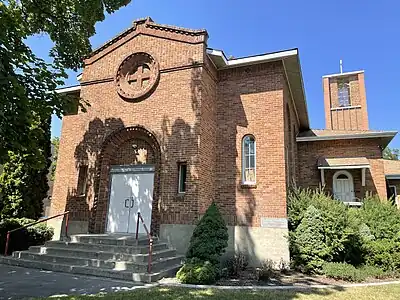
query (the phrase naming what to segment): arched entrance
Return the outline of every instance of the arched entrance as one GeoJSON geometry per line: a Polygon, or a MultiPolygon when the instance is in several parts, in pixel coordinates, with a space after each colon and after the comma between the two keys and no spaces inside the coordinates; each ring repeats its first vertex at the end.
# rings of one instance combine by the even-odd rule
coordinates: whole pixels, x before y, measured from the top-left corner
{"type": "Polygon", "coordinates": [[[115,131],[107,137],[103,145],[100,157],[97,191],[94,206],[94,213],[91,222],[92,231],[96,233],[111,232],[132,233],[136,232],[136,224],[137,212],[140,211],[152,233],[158,232],[159,222],[158,201],[160,190],[160,174],[161,156],[159,144],[154,134],[141,126],[134,126],[115,131]]]}
{"type": "Polygon", "coordinates": [[[333,177],[333,190],[334,196],[335,198],[344,202],[350,202],[354,201],[355,196],[354,193],[354,187],[353,178],[351,174],[347,171],[343,170],[336,172],[333,177]]]}

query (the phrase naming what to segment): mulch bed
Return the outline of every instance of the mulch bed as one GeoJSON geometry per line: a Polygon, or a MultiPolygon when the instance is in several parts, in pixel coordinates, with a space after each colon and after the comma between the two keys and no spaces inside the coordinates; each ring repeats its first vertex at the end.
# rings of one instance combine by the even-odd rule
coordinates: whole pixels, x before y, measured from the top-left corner
{"type": "MultiPolygon", "coordinates": [[[[337,280],[321,275],[308,275],[294,271],[287,271],[283,273],[276,271],[271,279],[267,281],[259,281],[256,277],[256,271],[250,268],[244,271],[241,271],[239,275],[235,278],[223,278],[217,281],[215,285],[220,286],[301,286],[324,285],[340,285],[352,283],[352,282],[337,280]]],[[[386,278],[382,279],[370,278],[362,283],[368,283],[400,280],[397,278],[386,278]]],[[[165,278],[160,281],[162,283],[171,283],[176,284],[180,282],[175,278],[165,278]]]]}

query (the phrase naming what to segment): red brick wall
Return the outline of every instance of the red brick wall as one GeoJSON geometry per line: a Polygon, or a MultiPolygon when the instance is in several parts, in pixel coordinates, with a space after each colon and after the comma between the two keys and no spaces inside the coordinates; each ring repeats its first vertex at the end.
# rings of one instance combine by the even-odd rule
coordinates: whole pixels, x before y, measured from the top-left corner
{"type": "MultiPolygon", "coordinates": [[[[340,140],[330,141],[308,142],[298,142],[298,149],[299,171],[299,185],[305,187],[318,187],[321,182],[320,172],[317,167],[317,162],[319,157],[337,158],[346,157],[367,157],[371,168],[366,173],[366,187],[361,187],[361,170],[348,170],[353,176],[355,188],[355,196],[360,198],[364,197],[366,190],[378,194],[381,198],[386,198],[386,187],[382,157],[382,152],[377,141],[373,139],[355,139],[353,140],[340,140]]],[[[331,193],[332,191],[332,181],[334,170],[325,171],[326,190],[331,193]]]]}
{"type": "Polygon", "coordinates": [[[287,188],[291,186],[297,182],[297,148],[296,137],[298,133],[299,129],[299,123],[297,117],[296,111],[287,81],[285,79],[285,83],[283,92],[285,107],[285,144],[286,180],[286,184],[287,188]]]}
{"type": "MultiPolygon", "coordinates": [[[[203,42],[199,41],[199,37],[192,38],[182,34],[174,33],[174,40],[162,38],[162,32],[157,32],[152,36],[140,34],[104,56],[98,55],[87,61],[83,73],[81,97],[91,104],[87,112],[64,117],[60,147],[52,205],[52,214],[64,211],[66,207],[77,207],[74,194],[77,184],[79,164],[88,164],[89,168],[88,195],[80,200],[79,213],[86,221],[92,211],[96,193],[96,172],[102,145],[106,137],[116,130],[130,126],[141,125],[155,134],[162,150],[160,183],[161,195],[157,209],[162,217],[161,222],[190,224],[194,222],[198,215],[199,189],[199,172],[202,168],[199,156],[199,143],[201,116],[201,88],[203,77],[203,70],[202,66],[205,52],[205,36],[201,37],[203,42]],[[113,81],[118,66],[128,54],[139,51],[148,52],[160,63],[160,80],[156,89],[151,95],[141,102],[127,102],[118,95],[113,81]],[[177,163],[185,160],[188,164],[188,173],[187,192],[184,197],[177,197],[177,180],[178,172],[177,163]]],[[[171,31],[164,34],[171,37],[171,31]]],[[[128,158],[120,157],[124,162],[128,158]]],[[[209,193],[213,194],[213,188],[209,193]]]]}
{"type": "MultiPolygon", "coordinates": [[[[104,230],[108,188],[107,168],[101,167],[99,159],[104,142],[109,136],[124,128],[140,125],[154,134],[160,147],[159,192],[157,203],[153,207],[153,216],[157,216],[159,222],[166,224],[193,224],[214,199],[220,206],[230,225],[240,224],[260,226],[261,217],[286,217],[286,188],[290,176],[296,178],[296,145],[294,138],[298,130],[297,120],[281,62],[217,71],[206,55],[206,37],[190,36],[168,32],[164,33],[157,31],[152,35],[140,34],[130,40],[125,37],[119,42],[120,46],[108,49],[106,54],[100,53],[85,61],[86,65],[83,71],[81,97],[91,105],[87,112],[64,117],[58,164],[52,204],[52,213],[63,212],[67,206],[73,210],[72,219],[94,220],[93,231],[98,232],[104,230]],[[114,79],[117,68],[127,55],[138,51],[148,52],[158,61],[160,68],[160,80],[154,91],[144,101],[125,101],[117,94],[114,79]],[[256,140],[257,162],[257,185],[252,188],[241,186],[242,138],[247,134],[253,134],[256,140]],[[77,186],[78,170],[80,164],[88,165],[88,194],[77,201],[74,192],[77,186]],[[186,162],[188,166],[187,190],[184,196],[177,195],[178,162],[186,162]],[[285,147],[288,147],[289,158],[285,164],[285,147]],[[286,106],[290,115],[285,117],[286,106]]],[[[119,150],[108,160],[108,164],[132,163],[132,144],[141,142],[133,138],[119,143],[118,138],[111,143],[119,150]]],[[[149,161],[156,154],[149,152],[149,161]]]]}
{"type": "Polygon", "coordinates": [[[283,95],[284,81],[283,68],[280,62],[266,64],[219,71],[219,78],[217,100],[217,139],[216,198],[230,225],[241,224],[260,226],[260,217],[286,217],[286,189],[284,129],[284,99],[283,95]],[[242,187],[241,182],[242,153],[241,148],[242,138],[248,134],[252,134],[256,141],[256,178],[257,184],[255,188],[242,187]]]}

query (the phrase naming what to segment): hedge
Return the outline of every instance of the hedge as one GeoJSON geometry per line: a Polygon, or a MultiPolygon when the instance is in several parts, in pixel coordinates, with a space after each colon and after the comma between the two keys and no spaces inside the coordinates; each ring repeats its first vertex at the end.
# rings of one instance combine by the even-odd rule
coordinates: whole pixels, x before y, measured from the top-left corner
{"type": "MultiPolygon", "coordinates": [[[[27,250],[30,246],[41,245],[45,243],[45,242],[52,239],[54,233],[53,228],[49,227],[44,223],[40,223],[30,227],[19,230],[11,233],[10,237],[10,242],[8,248],[8,254],[11,254],[11,252],[21,250],[27,250]]],[[[26,218],[16,219],[18,218],[12,218],[0,220],[0,253],[4,255],[5,244],[6,240],[7,232],[36,221],[34,220],[26,218]]]]}
{"type": "MultiPolygon", "coordinates": [[[[375,196],[368,196],[364,199],[361,208],[351,208],[327,195],[322,189],[315,190],[307,189],[295,189],[289,194],[288,205],[289,237],[292,266],[296,269],[308,273],[323,273],[323,266],[327,263],[346,263],[355,267],[369,266],[378,268],[385,272],[397,272],[400,268],[400,212],[390,201],[382,200],[375,196]]],[[[342,268],[351,268],[346,265],[342,268]]]]}

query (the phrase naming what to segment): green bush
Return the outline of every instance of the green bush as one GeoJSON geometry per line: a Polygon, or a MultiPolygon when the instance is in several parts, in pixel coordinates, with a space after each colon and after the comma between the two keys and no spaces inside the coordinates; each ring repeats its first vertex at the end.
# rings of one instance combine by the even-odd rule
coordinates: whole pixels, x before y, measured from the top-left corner
{"type": "Polygon", "coordinates": [[[227,247],[228,235],[226,224],[215,203],[212,203],[199,222],[194,230],[186,256],[188,258],[196,258],[202,261],[208,261],[215,265],[219,264],[221,256],[224,252],[226,247],[227,247]]]}
{"type": "MultiPolygon", "coordinates": [[[[23,250],[27,250],[30,246],[41,245],[47,241],[52,239],[54,233],[52,228],[43,223],[40,223],[33,226],[11,233],[10,237],[10,241],[8,249],[8,254],[14,251],[23,250]]],[[[0,221],[0,250],[5,249],[6,236],[8,231],[15,229],[28,224],[34,222],[34,220],[25,218],[16,219],[12,218],[10,219],[4,219],[0,221]]]]}
{"type": "Polygon", "coordinates": [[[293,261],[294,265],[306,273],[314,273],[319,272],[325,262],[328,258],[329,253],[325,244],[324,227],[324,220],[321,212],[312,205],[306,210],[306,211],[301,222],[295,230],[290,236],[291,248],[291,252],[293,256],[293,261]]]}
{"type": "Polygon", "coordinates": [[[216,282],[218,271],[215,265],[207,261],[202,261],[196,258],[193,258],[186,261],[185,263],[177,273],[176,277],[181,283],[192,284],[211,284],[216,282]]]}
{"type": "Polygon", "coordinates": [[[368,242],[364,246],[365,252],[365,256],[366,264],[373,266],[379,267],[386,271],[395,271],[400,269],[400,240],[396,239],[384,239],[380,240],[376,240],[368,242]]]}
{"type": "Polygon", "coordinates": [[[382,269],[372,266],[363,266],[359,268],[355,268],[355,267],[349,264],[343,263],[325,263],[323,266],[323,274],[330,278],[336,279],[337,280],[341,280],[355,282],[359,282],[364,281],[368,278],[381,278],[385,277],[386,273],[382,269]]]}
{"type": "Polygon", "coordinates": [[[365,280],[366,279],[366,275],[364,273],[357,269],[352,265],[344,263],[325,263],[323,266],[323,274],[330,278],[336,279],[337,280],[341,280],[355,282],[360,282],[365,280]]]}

